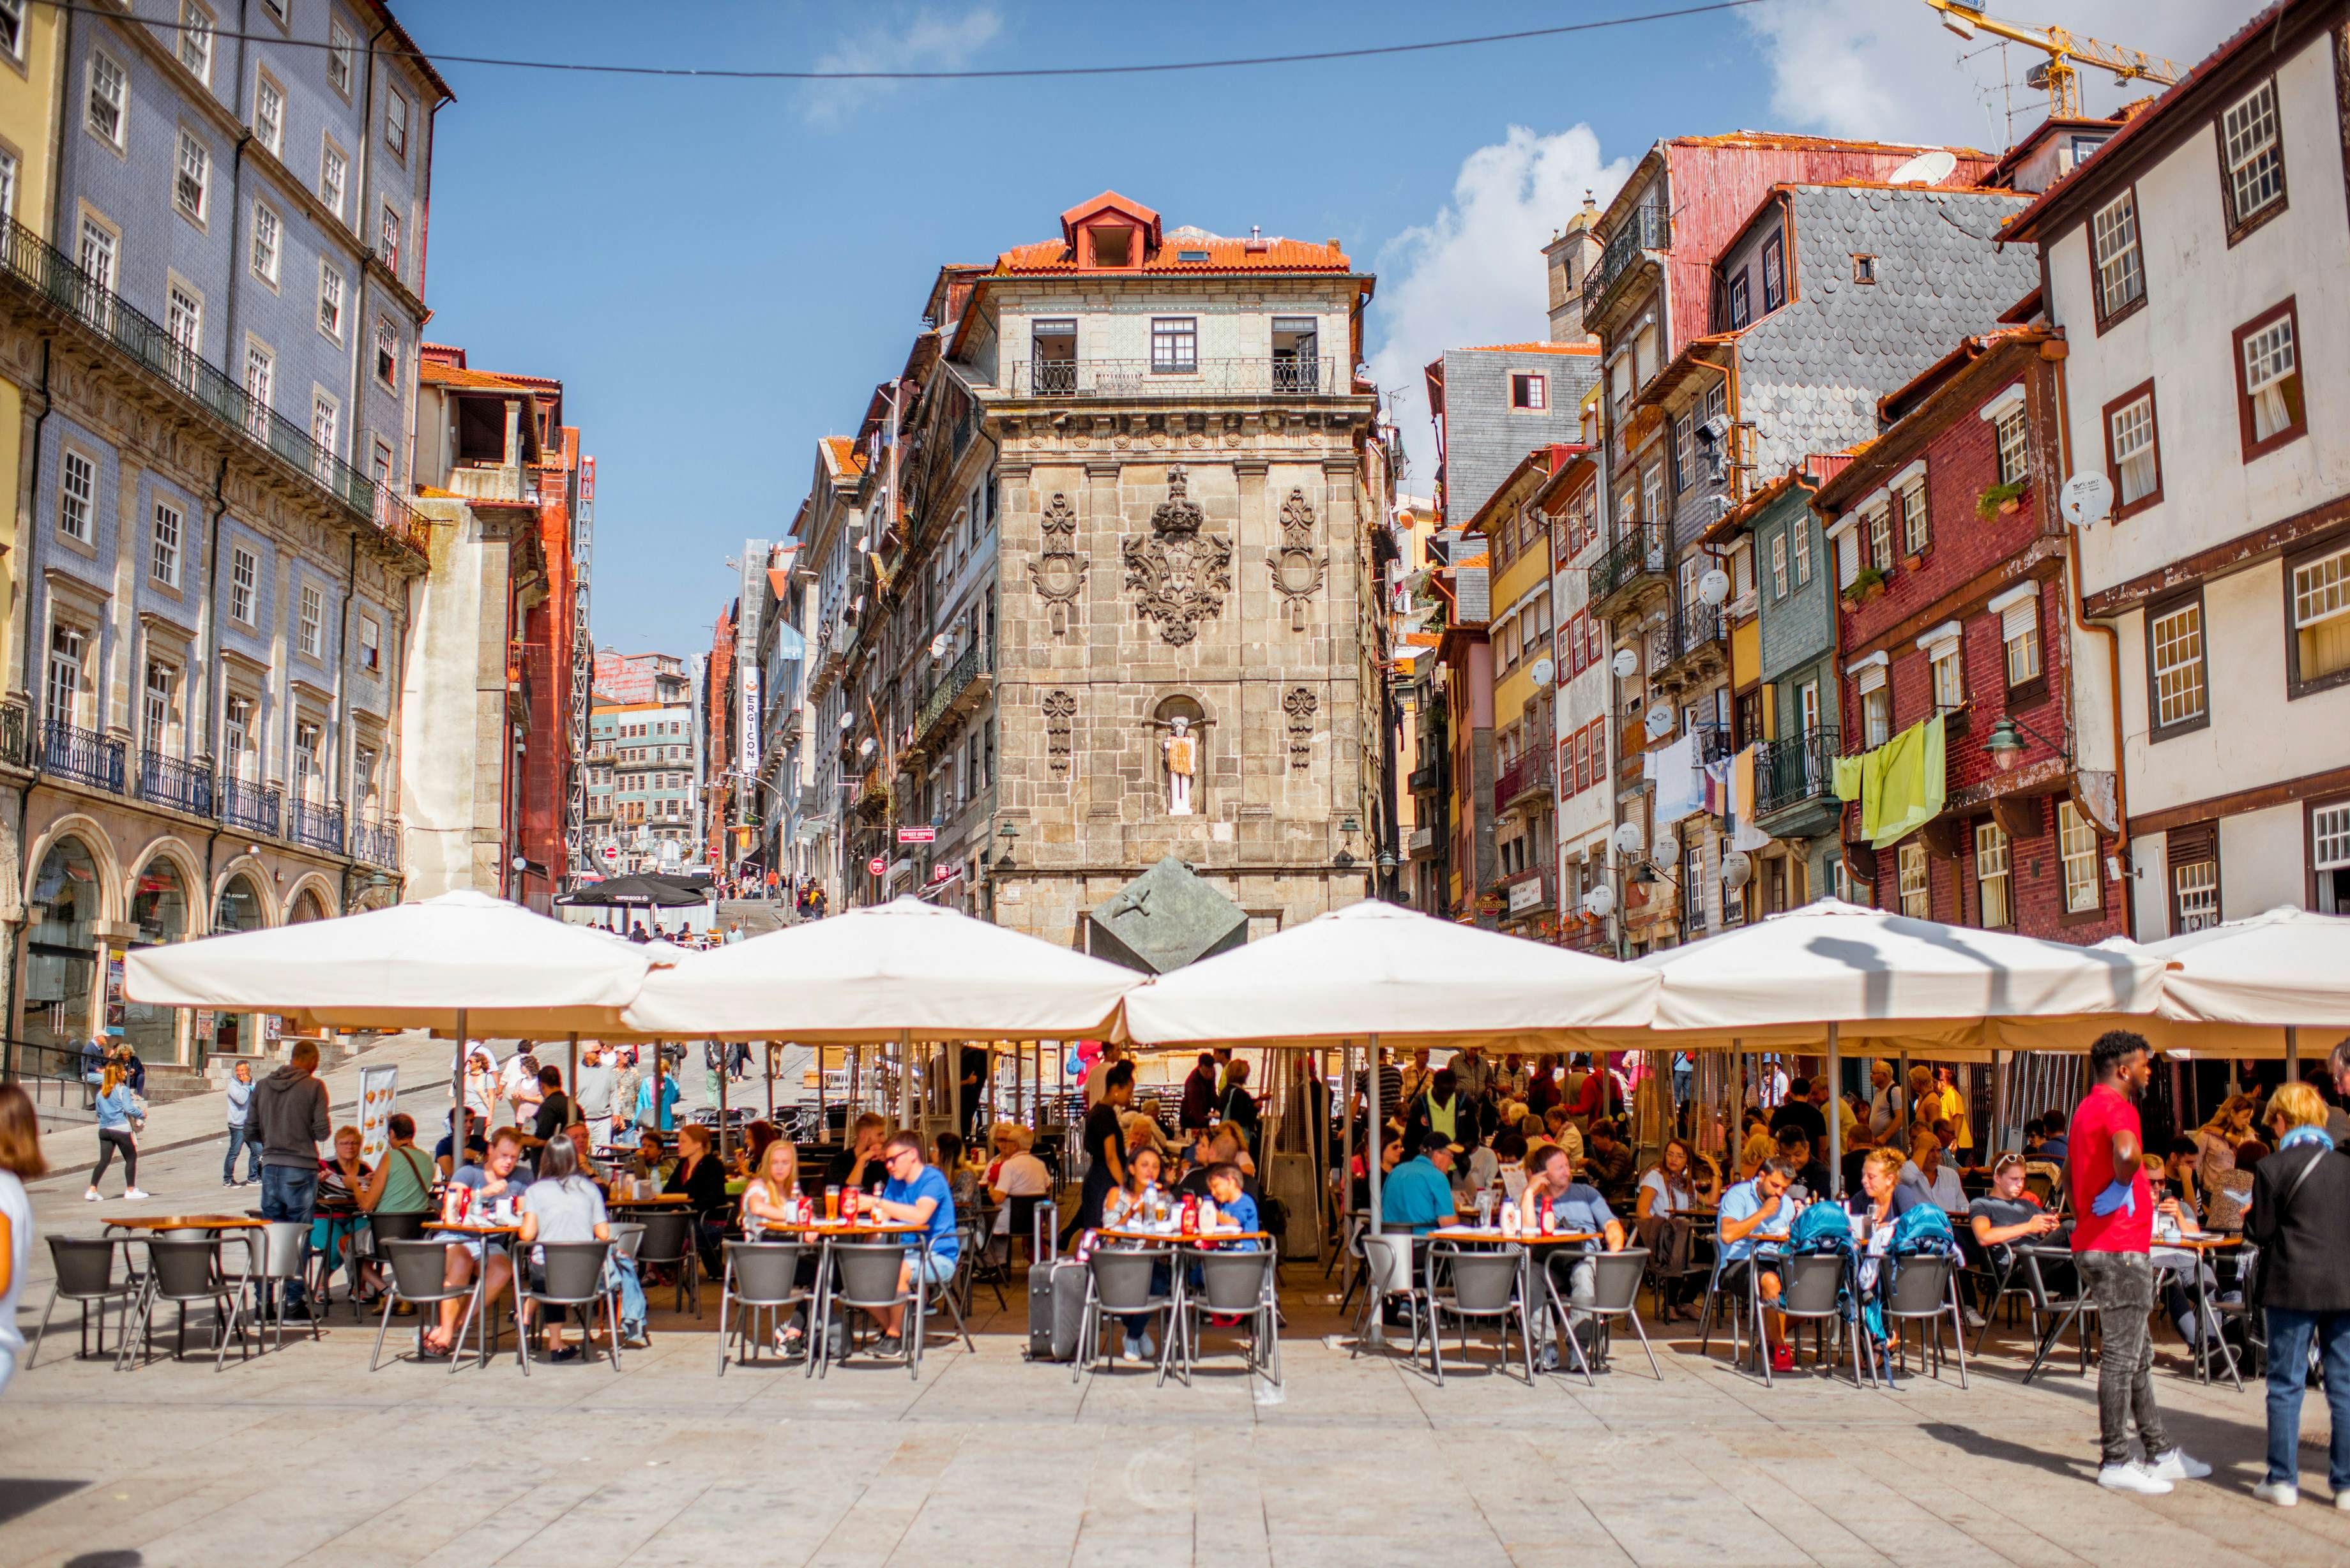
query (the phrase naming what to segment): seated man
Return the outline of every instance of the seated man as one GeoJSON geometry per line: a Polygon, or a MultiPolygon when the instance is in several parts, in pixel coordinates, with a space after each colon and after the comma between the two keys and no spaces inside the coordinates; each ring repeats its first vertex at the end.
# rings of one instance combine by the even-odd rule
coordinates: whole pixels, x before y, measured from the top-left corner
{"type": "Polygon", "coordinates": [[[1957,1168],[1945,1160],[1946,1147],[1939,1134],[1920,1133],[1911,1158],[1901,1168],[1900,1183],[1957,1220],[1968,1218],[1969,1205],[1957,1168]]]}
{"type": "Polygon", "coordinates": [[[638,1151],[629,1161],[629,1174],[639,1179],[664,1184],[676,1163],[676,1158],[668,1152],[660,1135],[652,1129],[647,1128],[640,1133],[638,1151]]]}
{"type": "MultiPolygon", "coordinates": [[[[484,1210],[504,1199],[518,1207],[531,1179],[518,1168],[522,1135],[515,1127],[500,1127],[491,1137],[485,1162],[463,1166],[450,1179],[452,1186],[473,1189],[475,1222],[487,1219],[484,1210]]],[[[510,1287],[513,1272],[505,1239],[441,1232],[445,1248],[444,1285],[452,1289],[471,1282],[478,1267],[484,1273],[483,1313],[495,1310],[497,1300],[510,1287]]],[[[426,1348],[435,1355],[450,1354],[465,1301],[454,1297],[440,1304],[440,1323],[425,1334],[426,1348]]],[[[479,1326],[486,1334],[486,1322],[479,1326]]]]}
{"type": "Polygon", "coordinates": [[[1816,1151],[1806,1132],[1799,1126],[1789,1125],[1777,1135],[1776,1146],[1779,1158],[1795,1171],[1797,1183],[1806,1198],[1825,1197],[1830,1192],[1829,1175],[1824,1159],[1815,1158],[1816,1151]]]}
{"type": "Polygon", "coordinates": [[[1632,1201],[1636,1178],[1634,1155],[1614,1123],[1604,1119],[1593,1122],[1588,1132],[1589,1153],[1584,1165],[1588,1181],[1612,1203],[1629,1205],[1632,1201]]]}
{"type": "Polygon", "coordinates": [[[887,1118],[873,1111],[860,1114],[852,1126],[850,1140],[827,1164],[826,1184],[845,1188],[868,1189],[876,1177],[886,1173],[884,1145],[889,1128],[887,1118]]]}
{"type": "Polygon", "coordinates": [[[566,1137],[575,1149],[577,1170],[594,1183],[599,1191],[608,1195],[609,1173],[591,1157],[592,1141],[589,1125],[584,1121],[574,1121],[565,1130],[566,1137]]]}
{"type": "MultiPolygon", "coordinates": [[[[955,1207],[951,1185],[943,1172],[923,1161],[921,1139],[912,1132],[900,1132],[889,1138],[880,1156],[889,1179],[873,1208],[882,1221],[906,1223],[922,1231],[930,1245],[925,1252],[910,1251],[899,1272],[898,1290],[902,1293],[911,1289],[917,1269],[932,1293],[945,1288],[953,1278],[958,1266],[960,1243],[955,1230],[955,1207]]],[[[893,1306],[881,1313],[882,1337],[874,1347],[877,1355],[892,1356],[903,1354],[904,1307],[893,1306]]]]}
{"type": "MultiPolygon", "coordinates": [[[[1519,1202],[1526,1234],[1539,1233],[1545,1212],[1550,1216],[1558,1233],[1596,1236],[1608,1251],[1620,1251],[1625,1244],[1625,1229],[1597,1189],[1575,1179],[1572,1164],[1565,1151],[1553,1144],[1528,1156],[1528,1181],[1519,1202]]],[[[1569,1323],[1572,1330],[1590,1345],[1584,1324],[1590,1321],[1589,1308],[1595,1298],[1595,1269],[1588,1256],[1599,1243],[1586,1241],[1569,1274],[1569,1323]]],[[[1556,1366],[1556,1349],[1545,1350],[1545,1367],[1556,1366]]]]}
{"type": "MultiPolygon", "coordinates": [[[[1992,1167],[1991,1190],[1969,1204],[1967,1234],[1996,1277],[2008,1271],[2013,1247],[2019,1242],[2036,1242],[2052,1248],[2067,1245],[2060,1220],[2047,1211],[2025,1187],[2025,1159],[2017,1153],[2001,1155],[1992,1167]]],[[[2039,1264],[2042,1280],[2053,1290],[2070,1290],[2072,1279],[2069,1262],[2062,1263],[2063,1280],[2054,1277],[2059,1261],[2043,1258],[2039,1264]]],[[[1986,1309],[1997,1303],[1987,1301],[1981,1304],[1986,1309]]]]}
{"type": "Polygon", "coordinates": [[[444,1179],[452,1175],[455,1168],[467,1164],[480,1164],[486,1157],[489,1147],[484,1137],[484,1121],[469,1108],[465,1114],[464,1157],[459,1159],[455,1155],[453,1136],[445,1135],[434,1147],[434,1160],[438,1172],[444,1179]]]}
{"type": "Polygon", "coordinates": [[[1400,1162],[1382,1178],[1381,1219],[1384,1224],[1421,1235],[1454,1220],[1457,1214],[1451,1180],[1457,1147],[1444,1133],[1433,1131],[1425,1134],[1419,1157],[1400,1162]]]}
{"type": "MultiPolygon", "coordinates": [[[[1784,1242],[1792,1229],[1796,1206],[1785,1197],[1795,1178],[1793,1168],[1775,1158],[1768,1160],[1752,1179],[1735,1184],[1723,1196],[1719,1210],[1721,1290],[1734,1300],[1745,1293],[1759,1242],[1784,1242]]],[[[1793,1353],[1785,1342],[1783,1318],[1774,1310],[1782,1291],[1778,1272],[1765,1266],[1753,1282],[1772,1329],[1767,1339],[1773,1370],[1793,1370],[1793,1353]]]]}

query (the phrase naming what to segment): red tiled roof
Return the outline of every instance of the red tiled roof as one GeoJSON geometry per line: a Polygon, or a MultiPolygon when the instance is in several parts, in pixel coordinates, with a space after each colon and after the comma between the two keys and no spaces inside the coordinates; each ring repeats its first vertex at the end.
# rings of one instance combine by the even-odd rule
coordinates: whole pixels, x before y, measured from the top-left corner
{"type": "Polygon", "coordinates": [[[1460,350],[1465,352],[1544,353],[1585,356],[1596,356],[1600,351],[1598,345],[1534,341],[1491,345],[1469,346],[1460,350]]]}
{"type": "Polygon", "coordinates": [[[1254,241],[1233,238],[1170,238],[1137,269],[1093,269],[1077,266],[1070,245],[1060,239],[1014,247],[999,254],[994,270],[999,275],[1120,273],[1133,271],[1152,275],[1243,271],[1348,273],[1353,265],[1343,251],[1332,245],[1279,238],[1254,241]],[[1181,254],[1206,252],[1207,261],[1182,261],[1181,254]]]}
{"type": "Polygon", "coordinates": [[[850,474],[858,474],[864,472],[864,462],[857,448],[854,438],[834,436],[823,438],[822,445],[830,465],[839,472],[850,474]]]}
{"type": "Polygon", "coordinates": [[[425,384],[445,385],[463,389],[482,389],[523,392],[535,392],[545,389],[548,384],[534,385],[527,381],[502,374],[475,370],[427,358],[420,361],[419,379],[425,384]]]}

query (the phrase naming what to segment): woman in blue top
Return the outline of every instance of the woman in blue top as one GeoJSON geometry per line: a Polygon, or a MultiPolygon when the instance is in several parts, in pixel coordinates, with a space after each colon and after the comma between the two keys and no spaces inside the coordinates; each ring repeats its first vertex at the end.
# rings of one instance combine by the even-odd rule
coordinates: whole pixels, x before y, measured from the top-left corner
{"type": "Polygon", "coordinates": [[[101,1197],[98,1183],[102,1179],[118,1149],[123,1155],[126,1186],[122,1197],[135,1201],[148,1197],[135,1183],[137,1155],[135,1131],[141,1120],[140,1105],[119,1064],[109,1064],[104,1068],[96,1106],[99,1153],[84,1199],[96,1202],[101,1197]]]}
{"type": "MultiPolygon", "coordinates": [[[[882,1220],[903,1223],[924,1233],[929,1244],[926,1251],[910,1251],[900,1272],[898,1287],[901,1293],[910,1289],[917,1269],[929,1286],[944,1288],[956,1273],[960,1249],[952,1190],[944,1174],[923,1161],[921,1139],[911,1132],[899,1132],[886,1143],[882,1163],[889,1179],[873,1208],[882,1220]]],[[[881,1314],[883,1336],[874,1349],[883,1357],[901,1354],[904,1308],[892,1306],[881,1314]]]]}

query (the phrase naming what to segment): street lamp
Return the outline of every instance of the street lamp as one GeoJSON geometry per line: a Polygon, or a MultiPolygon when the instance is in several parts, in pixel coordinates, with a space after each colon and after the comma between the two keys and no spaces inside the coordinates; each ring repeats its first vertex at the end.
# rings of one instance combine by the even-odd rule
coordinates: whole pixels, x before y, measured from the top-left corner
{"type": "Polygon", "coordinates": [[[1014,865],[1014,853],[1020,832],[1015,824],[1006,820],[999,828],[998,836],[1003,844],[1003,851],[996,863],[997,868],[1011,868],[1014,865]]]}
{"type": "Polygon", "coordinates": [[[2011,716],[2002,716],[1995,724],[1984,748],[1998,772],[2003,774],[2012,772],[2025,748],[2026,737],[2063,754],[2069,766],[2072,760],[2069,748],[2037,732],[2011,716]]]}

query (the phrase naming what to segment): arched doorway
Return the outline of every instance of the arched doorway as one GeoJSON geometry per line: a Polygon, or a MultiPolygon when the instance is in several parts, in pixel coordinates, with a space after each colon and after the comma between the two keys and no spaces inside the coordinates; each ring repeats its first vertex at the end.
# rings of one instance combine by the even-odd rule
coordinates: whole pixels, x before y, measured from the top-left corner
{"type": "MultiPolygon", "coordinates": [[[[258,889],[248,875],[240,872],[224,883],[216,900],[212,925],[214,935],[261,929],[266,926],[266,910],[258,889]]],[[[262,1047],[262,1033],[259,1014],[222,1013],[215,1019],[213,1049],[228,1054],[257,1054],[262,1047]]]]}
{"type": "Polygon", "coordinates": [[[24,970],[22,1036],[27,1044],[65,1054],[41,1060],[38,1070],[68,1076],[78,1075],[78,1064],[71,1060],[91,1036],[98,971],[95,927],[99,916],[99,885],[95,859],[81,840],[67,836],[57,840],[44,854],[33,881],[27,908],[28,929],[24,970]]]}
{"type": "Polygon", "coordinates": [[[315,888],[306,888],[296,898],[286,918],[286,923],[289,925],[305,923],[327,919],[327,909],[315,888]]]}
{"type": "MultiPolygon", "coordinates": [[[[181,941],[188,936],[190,911],[186,883],[176,863],[165,855],[151,857],[131,883],[130,924],[134,928],[130,946],[146,946],[181,941]]],[[[177,1012],[170,1006],[143,1004],[125,999],[122,1009],[123,1036],[142,1059],[149,1063],[178,1060],[177,1012]]]]}

